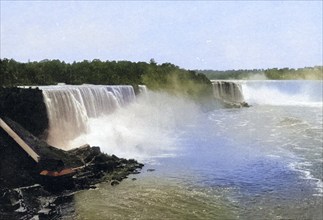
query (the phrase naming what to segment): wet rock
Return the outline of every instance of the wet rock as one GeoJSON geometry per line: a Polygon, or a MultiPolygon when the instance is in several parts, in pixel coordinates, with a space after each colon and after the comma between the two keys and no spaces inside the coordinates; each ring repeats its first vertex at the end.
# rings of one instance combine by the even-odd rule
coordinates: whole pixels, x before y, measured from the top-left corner
{"type": "Polygon", "coordinates": [[[68,151],[57,149],[40,140],[14,121],[7,117],[3,120],[40,156],[40,162],[36,162],[3,130],[0,127],[0,219],[55,219],[64,212],[71,212],[70,207],[63,204],[71,202],[75,191],[83,189],[89,189],[94,187],[94,185],[103,181],[111,181],[111,185],[117,185],[130,174],[138,173],[138,169],[142,169],[143,165],[134,160],[129,160],[118,157],[114,155],[108,155],[101,152],[99,147],[92,147],[87,145],[68,151]]]}
{"type": "Polygon", "coordinates": [[[243,102],[241,103],[240,103],[242,107],[251,107],[247,102],[243,102]]]}
{"type": "MultiPolygon", "coordinates": [[[[2,189],[0,199],[0,219],[28,219],[32,218],[40,207],[42,207],[42,202],[46,200],[42,200],[39,198],[45,198],[50,195],[50,193],[46,192],[40,184],[36,184],[32,186],[12,189],[2,189]]],[[[51,197],[48,197],[48,203],[51,197]]]]}
{"type": "Polygon", "coordinates": [[[111,186],[119,185],[120,183],[120,182],[116,180],[112,180],[114,181],[111,181],[110,185],[111,183],[111,186]]]}

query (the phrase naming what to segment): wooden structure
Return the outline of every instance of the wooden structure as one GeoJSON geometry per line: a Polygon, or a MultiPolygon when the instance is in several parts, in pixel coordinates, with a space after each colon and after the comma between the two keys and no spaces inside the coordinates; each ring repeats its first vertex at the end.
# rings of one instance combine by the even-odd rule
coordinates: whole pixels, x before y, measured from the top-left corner
{"type": "Polygon", "coordinates": [[[12,137],[15,142],[31,157],[34,161],[38,163],[40,159],[40,157],[25,141],[14,131],[9,127],[7,123],[0,118],[0,127],[11,137],[12,137]]]}

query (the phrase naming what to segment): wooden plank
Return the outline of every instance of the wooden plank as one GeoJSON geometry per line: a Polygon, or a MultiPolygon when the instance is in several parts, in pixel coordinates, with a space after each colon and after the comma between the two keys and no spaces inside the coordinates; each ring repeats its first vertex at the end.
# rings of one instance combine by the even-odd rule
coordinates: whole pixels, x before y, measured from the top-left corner
{"type": "Polygon", "coordinates": [[[6,131],[8,135],[12,137],[17,144],[26,152],[27,152],[27,154],[33,158],[33,160],[37,162],[38,164],[40,156],[23,140],[19,137],[19,135],[15,132],[0,118],[0,127],[1,127],[6,131]]]}

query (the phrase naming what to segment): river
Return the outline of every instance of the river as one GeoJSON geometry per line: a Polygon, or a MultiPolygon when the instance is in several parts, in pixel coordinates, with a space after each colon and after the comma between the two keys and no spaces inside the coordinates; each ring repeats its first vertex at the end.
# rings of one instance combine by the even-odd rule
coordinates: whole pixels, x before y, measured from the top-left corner
{"type": "Polygon", "coordinates": [[[102,183],[94,190],[87,190],[76,193],[74,197],[74,211],[64,218],[69,219],[233,219],[322,219],[323,191],[323,174],[322,85],[322,81],[239,81],[245,101],[253,106],[246,108],[225,108],[219,107],[210,111],[205,111],[192,102],[179,97],[174,97],[161,93],[146,92],[134,102],[107,115],[88,119],[88,132],[70,142],[74,147],[83,143],[100,146],[104,152],[128,158],[134,158],[146,164],[140,174],[133,175],[116,186],[112,186],[108,183],[102,183]]]}

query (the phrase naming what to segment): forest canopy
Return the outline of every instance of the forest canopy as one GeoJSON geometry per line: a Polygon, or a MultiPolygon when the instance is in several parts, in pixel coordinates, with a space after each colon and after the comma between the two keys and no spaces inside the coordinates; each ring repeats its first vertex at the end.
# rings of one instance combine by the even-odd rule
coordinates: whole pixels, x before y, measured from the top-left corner
{"type": "Polygon", "coordinates": [[[142,83],[152,90],[162,90],[170,93],[190,96],[195,98],[212,93],[212,85],[209,79],[203,74],[199,74],[194,71],[182,69],[175,65],[170,63],[157,64],[152,58],[149,63],[145,62],[115,61],[103,61],[96,59],[90,61],[86,60],[79,62],[68,63],[58,60],[44,60],[37,62],[32,62],[24,63],[18,62],[13,59],[0,59],[0,86],[10,87],[15,86],[53,85],[60,83],[64,83],[73,85],[88,84],[115,85],[132,85],[136,90],[142,83]]]}
{"type": "Polygon", "coordinates": [[[313,67],[307,67],[295,69],[291,68],[284,68],[280,69],[276,68],[266,69],[239,70],[228,70],[224,71],[210,70],[196,70],[196,72],[205,74],[210,80],[221,79],[221,80],[230,79],[246,80],[251,79],[260,79],[265,80],[263,79],[278,80],[323,80],[323,66],[315,66],[313,67]]]}

